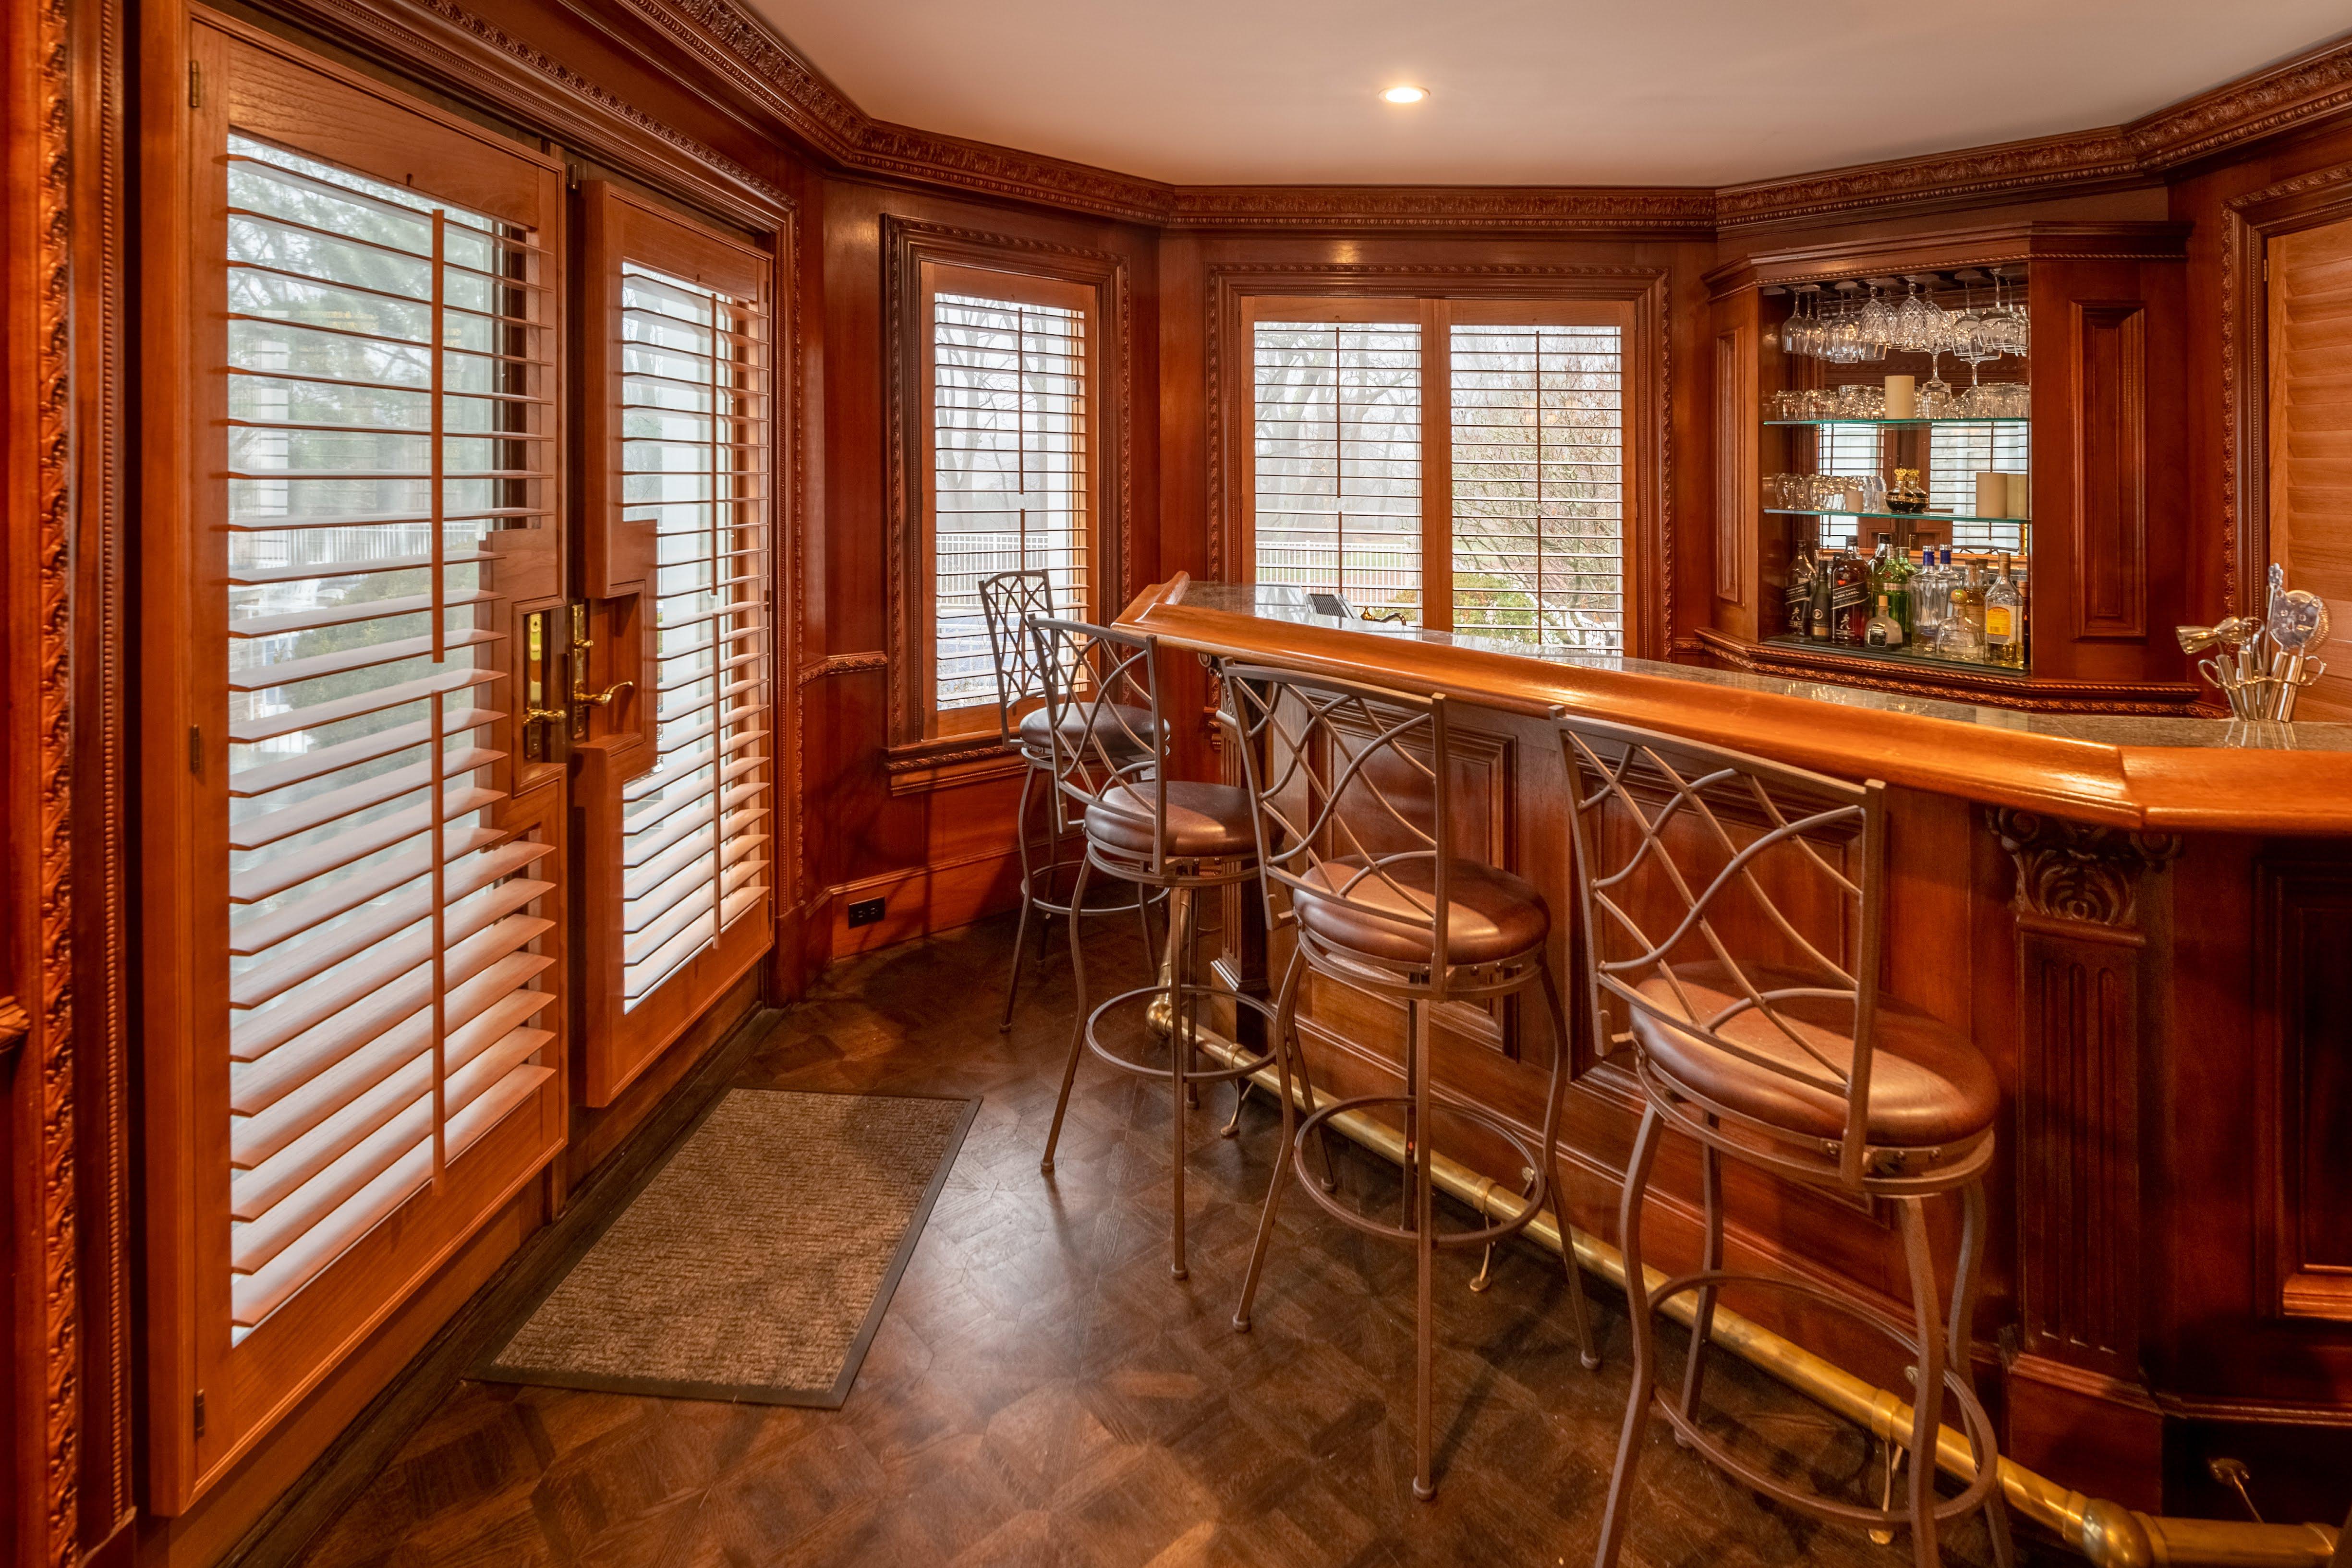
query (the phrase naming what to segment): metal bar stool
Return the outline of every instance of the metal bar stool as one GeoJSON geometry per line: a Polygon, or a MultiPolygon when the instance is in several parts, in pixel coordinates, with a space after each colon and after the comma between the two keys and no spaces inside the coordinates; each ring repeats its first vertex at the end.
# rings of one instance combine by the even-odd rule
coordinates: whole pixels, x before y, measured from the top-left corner
{"type": "Polygon", "coordinates": [[[1918,1564],[1937,1563],[1938,1526],[1983,1508],[2000,1563],[2012,1560],[1991,1425],[1971,1385],[1970,1313],[1986,1228],[1981,1176],[1991,1157],[2000,1089],[1990,1065],[1967,1037],[1879,990],[1885,905],[1884,786],[1845,783],[1711,746],[1560,713],[1595,1038],[1610,1040],[1612,1005],[1625,1010],[1645,1107],[1625,1178],[1620,1223],[1634,1356],[1633,1388],[1596,1556],[1599,1568],[1616,1563],[1653,1403],[1687,1447],[1759,1492],[1816,1517],[1884,1531],[1908,1527],[1918,1564]],[[1790,1291],[1868,1322],[1916,1360],[1908,1505],[1873,1509],[1794,1489],[1734,1454],[1697,1421],[1714,1303],[1727,1282],[1790,1291]],[[1721,1162],[1727,1156],[1815,1189],[1888,1200],[1897,1213],[1915,1305],[1912,1336],[1880,1322],[1859,1301],[1807,1282],[1724,1269],[1721,1162]],[[1705,1221],[1699,1268],[1649,1289],[1642,1261],[1644,1198],[1664,1129],[1671,1126],[1699,1143],[1705,1221]],[[1696,1292],[1692,1347],[1679,1394],[1657,1392],[1653,1315],[1664,1300],[1696,1292]],[[1958,1192],[1964,1224],[1948,1318],[1939,1321],[1925,1200],[1958,1192]],[[1946,1399],[1958,1408],[1975,1457],[1976,1477],[1956,1498],[1938,1500],[1935,1448],[1946,1399]],[[1804,930],[1792,909],[1828,931],[1804,930]]]}
{"type": "MultiPolygon", "coordinates": [[[[1255,816],[1271,929],[1294,929],[1297,944],[1279,992],[1275,1031],[1287,1153],[1273,1175],[1234,1325],[1246,1331],[1282,1194],[1294,1169],[1305,1173],[1307,1140],[1339,1112],[1368,1106],[1401,1108],[1407,1147],[1401,1225],[1389,1225],[1342,1205],[1314,1182],[1301,1185],[1328,1213],[1360,1231],[1412,1245],[1418,1254],[1414,1492],[1433,1498],[1433,1265],[1435,1249],[1490,1247],[1524,1229],[1556,1189],[1557,1133],[1571,1047],[1548,955],[1552,920],[1541,893],[1520,877],[1451,854],[1444,843],[1451,808],[1449,731],[1446,701],[1264,667],[1223,667],[1225,722],[1237,732],[1255,816]],[[1429,1010],[1441,1002],[1497,999],[1539,988],[1552,1026],[1553,1062],[1538,1139],[1484,1109],[1435,1096],[1429,1010]],[[1305,1062],[1293,1037],[1298,986],[1307,970],[1402,1004],[1408,1023],[1402,1092],[1331,1101],[1298,1119],[1290,1100],[1286,1075],[1305,1062]],[[1514,1150],[1528,1174],[1518,1215],[1499,1223],[1441,1234],[1433,1223],[1433,1117],[1443,1115],[1477,1124],[1514,1150]],[[1286,915],[1274,906],[1277,883],[1290,894],[1286,915]]],[[[1563,1257],[1575,1332],[1584,1366],[1598,1367],[1582,1282],[1570,1247],[1563,1257]]]]}
{"type": "MultiPolygon", "coordinates": [[[[979,594],[993,665],[1002,741],[1026,763],[1015,820],[1022,883],[1021,911],[999,1029],[1010,1029],[1016,999],[1022,961],[1033,912],[1039,927],[1038,962],[1042,966],[1049,943],[1050,917],[1071,915],[1071,904],[1055,901],[1058,875],[1070,866],[1062,856],[1070,826],[1059,794],[1052,790],[1053,763],[1048,734],[1044,672],[1028,626],[1033,619],[1050,618],[1055,614],[1051,575],[1041,569],[997,573],[979,583],[979,594]],[[1045,854],[1043,865],[1035,864],[1029,824],[1033,797],[1041,776],[1047,781],[1045,854]]],[[[1116,749],[1129,731],[1139,738],[1148,755],[1156,744],[1157,726],[1150,713],[1129,706],[1118,711],[1118,727],[1104,740],[1116,749]]],[[[1139,915],[1146,953],[1154,947],[1147,901],[1140,889],[1134,902],[1098,906],[1088,913],[1121,913],[1131,908],[1139,915]]]]}
{"type": "MultiPolygon", "coordinates": [[[[1121,993],[1090,1008],[1076,921],[1070,923],[1078,1017],[1040,1169],[1049,1175],[1080,1058],[1087,1051],[1123,1071],[1169,1079],[1171,1088],[1172,1276],[1187,1278],[1184,1193],[1189,1106],[1202,1083],[1242,1082],[1273,1062],[1273,1050],[1218,1067],[1201,1067],[1197,1028],[1202,1005],[1219,1000],[1270,1021],[1274,1011],[1264,1000],[1213,984],[1198,961],[1197,892],[1254,879],[1258,876],[1257,848],[1247,795],[1234,786],[1169,779],[1155,742],[1167,733],[1156,680],[1157,640],[1080,623],[1039,618],[1031,622],[1045,684],[1052,782],[1059,803],[1079,817],[1087,847],[1070,904],[1082,906],[1088,879],[1098,873],[1135,885],[1139,901],[1156,889],[1168,900],[1166,959],[1158,983],[1121,993]],[[1118,1055],[1099,1037],[1103,1019],[1116,1009],[1139,1005],[1148,1017],[1154,1003],[1164,1005],[1170,1059],[1165,1067],[1118,1055]]],[[[1239,1104],[1227,1134],[1237,1132],[1239,1104]]]]}

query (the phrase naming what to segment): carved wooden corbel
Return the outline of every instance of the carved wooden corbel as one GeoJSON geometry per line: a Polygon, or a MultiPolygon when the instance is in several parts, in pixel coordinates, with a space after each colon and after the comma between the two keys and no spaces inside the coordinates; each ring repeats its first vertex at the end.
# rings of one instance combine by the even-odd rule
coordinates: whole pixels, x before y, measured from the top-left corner
{"type": "Polygon", "coordinates": [[[2175,836],[2140,834],[2076,823],[2005,807],[1992,807],[1988,814],[1990,824],[2017,868],[2018,879],[2011,906],[2023,914],[2120,928],[2137,925],[2138,879],[2143,872],[2161,868],[2179,854],[2182,842],[2175,836]]]}

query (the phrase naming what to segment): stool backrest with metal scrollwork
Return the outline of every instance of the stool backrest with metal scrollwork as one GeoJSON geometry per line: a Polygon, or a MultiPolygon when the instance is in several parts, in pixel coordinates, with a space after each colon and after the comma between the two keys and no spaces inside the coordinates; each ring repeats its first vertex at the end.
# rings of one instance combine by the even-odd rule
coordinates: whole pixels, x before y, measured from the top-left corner
{"type": "Polygon", "coordinates": [[[1089,806],[1101,805],[1150,826],[1152,851],[1142,869],[1156,877],[1167,869],[1167,783],[1155,740],[1164,732],[1156,673],[1157,639],[1079,622],[1036,617],[1029,622],[1034,651],[1043,682],[1055,798],[1064,821],[1081,819],[1089,806]]]}
{"type": "MultiPolygon", "coordinates": [[[[1370,927],[1409,939],[1405,946],[1432,954],[1448,952],[1451,862],[1439,836],[1451,810],[1446,700],[1266,666],[1222,665],[1223,721],[1239,740],[1245,783],[1255,808],[1270,928],[1293,922],[1297,898],[1303,895],[1341,906],[1370,927]],[[1274,899],[1276,886],[1289,890],[1294,912],[1286,916],[1274,899]]],[[[1427,983],[1442,994],[1446,965],[1430,967],[1427,983]]]]}
{"type": "Polygon", "coordinates": [[[979,594],[993,665],[1002,739],[1008,747],[1021,747],[1017,728],[1024,705],[1045,695],[1044,673],[1036,659],[1036,645],[1025,627],[1033,618],[1051,618],[1055,612],[1050,574],[1041,569],[1000,573],[981,581],[979,594]]]}
{"type": "MultiPolygon", "coordinates": [[[[1844,1134],[1835,1153],[1839,1183],[1856,1189],[1863,1182],[1884,927],[1885,821],[1882,784],[1844,782],[1718,747],[1561,712],[1556,714],[1567,765],[1575,868],[1596,1043],[1611,1039],[1611,1000],[1789,1087],[1843,1102],[1844,1134]]],[[[1786,1143],[1788,1131],[1753,1123],[1751,1130],[1786,1143]]],[[[1736,1123],[1744,1119],[1712,1105],[1706,1110],[1736,1123]]]]}

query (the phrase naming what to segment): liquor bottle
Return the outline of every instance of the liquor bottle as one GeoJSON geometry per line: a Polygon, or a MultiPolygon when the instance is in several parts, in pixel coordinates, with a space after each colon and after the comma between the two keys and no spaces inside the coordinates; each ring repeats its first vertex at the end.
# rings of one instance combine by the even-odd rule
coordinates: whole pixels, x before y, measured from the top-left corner
{"type": "Polygon", "coordinates": [[[2021,594],[2011,574],[2011,556],[2003,554],[2000,574],[1985,591],[1985,638],[1987,661],[1995,665],[2019,668],[2024,664],[2024,632],[2021,594]]]}
{"type": "Polygon", "coordinates": [[[1786,630],[1789,634],[1801,638],[1810,637],[1816,570],[1811,549],[1801,549],[1794,553],[1784,593],[1786,630]]]}
{"type": "Polygon", "coordinates": [[[1952,587],[1946,619],[1938,631],[1937,652],[1942,658],[1969,662],[1982,662],[1985,657],[1985,592],[1978,562],[1966,562],[1964,574],[1952,587]]]}
{"type": "Polygon", "coordinates": [[[1865,624],[1864,641],[1865,646],[1874,648],[1902,647],[1906,640],[1902,626],[1890,611],[1890,595],[1885,591],[1875,594],[1875,612],[1865,624]]]}
{"type": "Polygon", "coordinates": [[[1937,563],[1935,547],[1922,548],[1922,562],[1908,588],[1911,605],[1910,634],[1922,648],[1932,649],[1936,643],[1936,634],[1944,618],[1948,595],[1944,574],[1937,563]]]}
{"type": "Polygon", "coordinates": [[[1844,646],[1860,646],[1870,609],[1869,571],[1860,556],[1849,549],[1841,552],[1832,588],[1831,609],[1832,641],[1844,646]]]}
{"type": "Polygon", "coordinates": [[[1915,608],[1913,598],[1913,584],[1917,570],[1910,560],[1908,549],[1893,549],[1890,536],[1881,535],[1887,542],[1887,564],[1882,586],[1888,595],[1890,613],[1903,628],[1907,641],[1913,633],[1915,608]]]}
{"type": "Polygon", "coordinates": [[[1808,636],[1812,642],[1826,643],[1832,639],[1832,609],[1834,571],[1832,561],[1815,560],[1812,576],[1812,595],[1809,612],[1808,636]]]}

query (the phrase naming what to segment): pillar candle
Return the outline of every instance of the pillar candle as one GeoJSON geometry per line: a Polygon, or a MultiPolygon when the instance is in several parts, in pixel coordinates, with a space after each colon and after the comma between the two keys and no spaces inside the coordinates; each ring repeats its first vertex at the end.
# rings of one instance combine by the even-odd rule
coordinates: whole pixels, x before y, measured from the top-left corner
{"type": "Polygon", "coordinates": [[[1976,474],[1976,515],[1982,517],[2007,517],[2012,515],[2009,508],[2009,474],[1986,471],[1976,474]]]}
{"type": "Polygon", "coordinates": [[[1890,375],[1885,378],[1885,417],[1892,419],[1909,419],[1916,416],[1916,381],[1912,375],[1890,375]]]}
{"type": "Polygon", "coordinates": [[[2012,473],[2005,476],[2007,495],[2006,516],[2021,519],[2030,518],[2030,475],[2022,473],[2012,473]]]}

